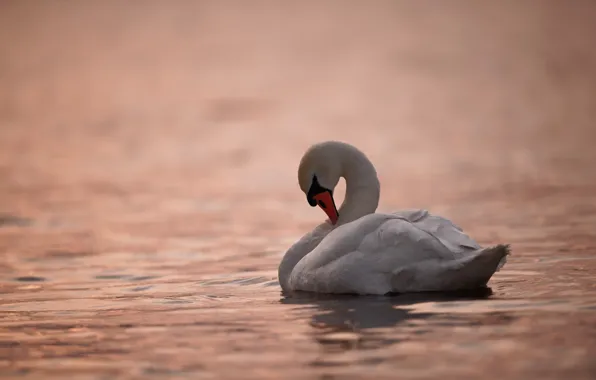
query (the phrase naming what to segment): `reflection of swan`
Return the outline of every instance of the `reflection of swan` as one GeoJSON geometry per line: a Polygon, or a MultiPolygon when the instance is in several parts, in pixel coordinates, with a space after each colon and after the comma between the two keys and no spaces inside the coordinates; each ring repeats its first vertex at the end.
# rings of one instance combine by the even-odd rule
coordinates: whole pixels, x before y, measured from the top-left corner
{"type": "Polygon", "coordinates": [[[290,296],[283,298],[280,302],[284,304],[295,305],[311,305],[316,307],[316,312],[312,317],[312,326],[323,328],[352,329],[362,329],[390,327],[410,319],[419,319],[427,317],[433,314],[411,313],[404,306],[425,302],[445,302],[449,301],[483,299],[487,298],[493,293],[490,288],[485,287],[472,290],[440,293],[414,293],[397,295],[392,297],[380,296],[357,297],[348,295],[324,295],[301,292],[295,292],[290,296]]]}
{"type": "Polygon", "coordinates": [[[298,174],[300,186],[305,193],[311,206],[319,205],[329,217],[329,221],[320,225],[297,242],[287,251],[279,267],[279,281],[284,291],[297,290],[328,293],[384,294],[392,292],[444,291],[484,287],[495,271],[503,265],[510,249],[505,244],[483,249],[450,221],[422,210],[404,211],[391,214],[374,213],[378,205],[380,186],[374,167],[364,154],[351,145],[338,142],[326,142],[312,146],[305,154],[301,161],[298,174]],[[333,199],[333,191],[341,176],[346,179],[346,194],[344,202],[338,212],[333,199]]]}
{"type": "MultiPolygon", "coordinates": [[[[326,352],[334,352],[358,349],[373,349],[395,344],[404,339],[411,339],[412,331],[407,329],[394,330],[389,336],[386,329],[406,322],[421,321],[435,314],[432,313],[417,313],[409,311],[406,306],[423,302],[432,302],[451,301],[469,299],[483,299],[489,297],[492,293],[491,288],[480,288],[475,290],[444,293],[416,293],[404,294],[392,297],[378,296],[371,296],[361,297],[342,295],[322,295],[314,293],[295,292],[289,297],[283,298],[280,302],[284,304],[311,306],[315,307],[310,323],[313,328],[312,332],[314,340],[324,348],[326,352]]],[[[318,359],[316,364],[321,364],[327,360],[323,357],[318,359]]],[[[418,333],[422,330],[417,327],[412,327],[418,333]]]]}

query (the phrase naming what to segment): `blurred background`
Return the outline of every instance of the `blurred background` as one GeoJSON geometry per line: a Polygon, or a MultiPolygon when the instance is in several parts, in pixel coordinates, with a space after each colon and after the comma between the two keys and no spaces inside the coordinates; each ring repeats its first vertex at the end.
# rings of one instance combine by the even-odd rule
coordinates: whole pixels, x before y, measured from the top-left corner
{"type": "MultiPolygon", "coordinates": [[[[596,47],[596,4],[592,1],[272,1],[3,1],[0,5],[0,303],[4,316],[0,318],[0,367],[18,376],[169,376],[173,373],[264,378],[294,377],[365,373],[375,367],[376,379],[402,369],[402,375],[477,374],[488,368],[497,376],[590,378],[594,373],[596,290],[593,285],[596,215],[596,47]],[[433,334],[408,347],[396,342],[412,339],[414,332],[398,330],[404,316],[391,316],[378,336],[395,338],[369,352],[355,350],[354,337],[312,339],[317,312],[279,302],[276,267],[287,247],[325,218],[321,211],[309,207],[297,184],[296,169],[302,154],[311,144],[330,139],[346,141],[362,149],[375,163],[382,183],[381,209],[425,208],[453,219],[482,244],[513,243],[514,255],[508,267],[493,278],[498,297],[521,301],[518,310],[478,309],[476,303],[460,305],[467,319],[458,324],[424,322],[433,334]],[[460,341],[485,342],[483,355],[451,345],[449,335],[458,332],[460,341]],[[246,334],[247,347],[234,347],[239,334],[246,334]],[[325,351],[330,340],[342,349],[325,351]],[[482,331],[464,327],[488,324],[482,331]],[[427,361],[440,354],[434,366],[427,361]]],[[[342,323],[324,328],[346,330],[342,323]]]]}

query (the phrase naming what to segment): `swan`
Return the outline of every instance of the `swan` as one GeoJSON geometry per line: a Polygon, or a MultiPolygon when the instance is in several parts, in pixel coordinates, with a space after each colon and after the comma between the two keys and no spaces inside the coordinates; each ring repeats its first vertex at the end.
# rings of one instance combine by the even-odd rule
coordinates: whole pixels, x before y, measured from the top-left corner
{"type": "Polygon", "coordinates": [[[504,244],[483,248],[450,220],[432,214],[425,210],[407,210],[391,213],[376,213],[380,195],[380,185],[376,170],[365,154],[352,145],[336,141],[326,141],[311,146],[301,159],[298,170],[298,182],[311,207],[319,206],[329,218],[304,236],[289,248],[280,263],[278,270],[278,279],[283,292],[301,291],[327,293],[370,295],[381,295],[392,293],[435,291],[452,291],[485,287],[492,275],[504,265],[510,252],[509,245],[504,244]],[[344,201],[338,211],[333,196],[333,192],[341,176],[346,180],[346,191],[344,201]]]}

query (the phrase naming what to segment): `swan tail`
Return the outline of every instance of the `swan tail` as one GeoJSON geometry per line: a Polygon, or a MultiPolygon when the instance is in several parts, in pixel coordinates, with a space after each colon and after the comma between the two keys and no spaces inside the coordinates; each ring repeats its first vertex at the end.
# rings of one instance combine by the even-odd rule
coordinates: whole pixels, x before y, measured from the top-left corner
{"type": "Polygon", "coordinates": [[[506,262],[507,258],[511,251],[509,245],[496,245],[496,246],[480,249],[464,257],[453,260],[430,260],[417,263],[393,271],[390,278],[392,292],[452,291],[485,287],[488,282],[495,272],[500,270],[506,262]]]}

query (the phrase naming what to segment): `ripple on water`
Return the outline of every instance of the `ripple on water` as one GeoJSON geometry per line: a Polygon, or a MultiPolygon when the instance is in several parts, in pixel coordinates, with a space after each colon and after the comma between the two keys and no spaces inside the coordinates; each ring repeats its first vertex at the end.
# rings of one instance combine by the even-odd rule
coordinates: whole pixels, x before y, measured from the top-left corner
{"type": "Polygon", "coordinates": [[[278,284],[277,280],[272,280],[271,277],[258,276],[250,277],[240,277],[236,275],[228,275],[221,277],[199,281],[197,284],[201,286],[231,285],[241,285],[239,286],[255,285],[272,286],[278,284]]]}
{"type": "Polygon", "coordinates": [[[130,291],[135,292],[140,292],[148,290],[153,288],[153,286],[152,285],[148,285],[146,286],[142,286],[136,287],[129,289],[130,291]]]}
{"type": "Polygon", "coordinates": [[[14,279],[14,281],[23,282],[43,282],[47,281],[47,278],[36,276],[22,276],[14,279]]]}
{"type": "Polygon", "coordinates": [[[0,227],[25,227],[29,226],[33,223],[32,219],[22,217],[10,214],[6,214],[0,213],[0,227]]]}
{"type": "Polygon", "coordinates": [[[148,275],[142,276],[137,276],[125,274],[106,274],[104,275],[98,275],[94,276],[95,279],[100,280],[115,280],[138,281],[146,281],[156,279],[159,277],[157,276],[148,275]]]}

